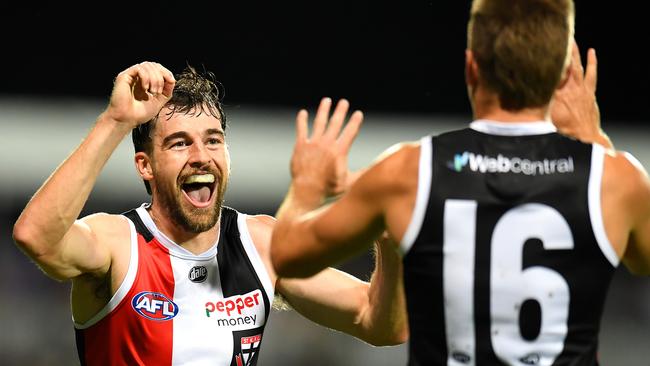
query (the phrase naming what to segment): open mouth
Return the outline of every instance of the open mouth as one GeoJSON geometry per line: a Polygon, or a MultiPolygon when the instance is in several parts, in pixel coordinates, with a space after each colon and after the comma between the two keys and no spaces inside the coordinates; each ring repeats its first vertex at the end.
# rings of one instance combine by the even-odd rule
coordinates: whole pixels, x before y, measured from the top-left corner
{"type": "Polygon", "coordinates": [[[216,180],[214,174],[196,174],[187,177],[181,187],[184,195],[192,205],[198,208],[203,208],[209,206],[212,200],[216,180]]]}

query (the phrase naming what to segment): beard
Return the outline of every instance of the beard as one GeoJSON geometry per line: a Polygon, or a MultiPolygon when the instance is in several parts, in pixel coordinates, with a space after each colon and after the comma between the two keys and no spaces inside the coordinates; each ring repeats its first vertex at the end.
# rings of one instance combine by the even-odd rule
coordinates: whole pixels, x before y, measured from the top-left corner
{"type": "Polygon", "coordinates": [[[219,220],[227,184],[227,180],[222,180],[220,175],[214,174],[219,180],[215,185],[213,195],[215,195],[213,205],[203,208],[198,208],[189,203],[183,196],[182,187],[181,183],[184,179],[180,179],[176,186],[165,189],[158,189],[160,203],[170,215],[171,219],[185,230],[192,233],[199,233],[207,231],[214,227],[219,220]]]}

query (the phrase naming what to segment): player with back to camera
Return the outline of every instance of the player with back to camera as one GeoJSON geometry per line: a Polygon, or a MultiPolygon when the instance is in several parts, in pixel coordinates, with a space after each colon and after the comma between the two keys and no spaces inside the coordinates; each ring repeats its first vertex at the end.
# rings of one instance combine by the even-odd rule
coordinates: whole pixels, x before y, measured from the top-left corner
{"type": "Polygon", "coordinates": [[[471,8],[465,66],[466,83],[475,119],[465,128],[398,144],[379,157],[342,196],[333,202],[325,201],[337,184],[337,161],[346,160],[350,137],[338,132],[345,116],[338,109],[329,117],[329,100],[324,100],[308,135],[306,111],[298,112],[297,137],[291,162],[292,184],[277,214],[270,255],[279,276],[304,277],[363,251],[384,230],[398,243],[403,256],[403,276],[409,324],[409,365],[483,366],[488,365],[598,365],[598,337],[603,307],[612,277],[621,260],[632,273],[650,274],[650,184],[646,171],[630,154],[615,150],[600,128],[599,112],[595,102],[596,60],[594,51],[590,49],[584,76],[577,46],[572,49],[575,4],[570,0],[474,0],[471,8]]]}

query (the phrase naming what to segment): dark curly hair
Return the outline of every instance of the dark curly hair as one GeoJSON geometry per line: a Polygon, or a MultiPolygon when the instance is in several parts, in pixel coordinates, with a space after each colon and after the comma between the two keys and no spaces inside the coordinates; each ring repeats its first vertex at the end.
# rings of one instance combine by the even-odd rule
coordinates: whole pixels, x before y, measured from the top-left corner
{"type": "MultiPolygon", "coordinates": [[[[161,111],[166,110],[165,116],[169,119],[175,114],[180,113],[188,115],[199,115],[204,112],[220,119],[222,129],[225,133],[227,127],[226,116],[223,110],[222,100],[223,96],[223,86],[217,81],[213,73],[204,69],[202,73],[198,72],[194,67],[188,65],[181,73],[175,76],[176,82],[172,96],[161,111]]],[[[135,152],[144,152],[150,155],[152,152],[152,132],[157,121],[161,117],[160,113],[152,119],[138,126],[132,130],[132,139],[135,152]]],[[[151,194],[151,188],[148,181],[144,181],[147,193],[151,194]]]]}

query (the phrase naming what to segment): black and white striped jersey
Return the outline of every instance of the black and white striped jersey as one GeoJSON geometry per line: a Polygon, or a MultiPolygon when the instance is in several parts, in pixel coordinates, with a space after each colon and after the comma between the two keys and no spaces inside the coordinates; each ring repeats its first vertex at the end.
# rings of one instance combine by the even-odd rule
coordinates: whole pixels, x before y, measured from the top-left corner
{"type": "Polygon", "coordinates": [[[619,260],[605,233],[600,203],[604,150],[600,145],[585,144],[558,134],[550,122],[505,124],[489,121],[475,121],[467,128],[421,139],[418,189],[414,213],[400,246],[404,255],[404,276],[410,327],[409,365],[485,366],[490,365],[597,365],[598,331],[608,288],[619,260]]]}

